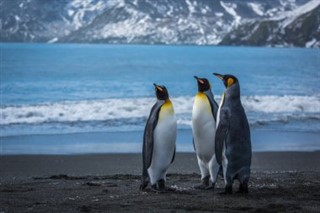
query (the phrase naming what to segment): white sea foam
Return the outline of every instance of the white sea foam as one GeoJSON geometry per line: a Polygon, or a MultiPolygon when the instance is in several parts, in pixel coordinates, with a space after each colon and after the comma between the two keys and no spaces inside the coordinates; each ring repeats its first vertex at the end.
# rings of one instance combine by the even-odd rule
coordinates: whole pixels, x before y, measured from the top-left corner
{"type": "Polygon", "coordinates": [[[34,123],[55,122],[99,121],[115,119],[142,117],[147,116],[147,113],[153,101],[152,99],[144,98],[140,99],[113,99],[89,101],[71,101],[48,104],[30,105],[13,106],[1,107],[1,119],[0,124],[5,125],[19,123],[26,123],[30,124],[34,123]]]}
{"type": "Polygon", "coordinates": [[[244,108],[248,111],[270,113],[292,112],[293,113],[320,113],[320,97],[312,96],[249,96],[247,97],[243,97],[242,100],[244,108]]]}
{"type": "MultiPolygon", "coordinates": [[[[52,123],[75,122],[110,121],[121,120],[126,124],[125,120],[134,120],[142,125],[148,117],[151,108],[155,101],[155,98],[137,98],[133,99],[113,99],[97,100],[71,101],[31,105],[1,106],[0,125],[5,126],[15,124],[31,124],[52,123]]],[[[271,121],[276,121],[278,116],[283,118],[284,115],[286,119],[320,119],[320,96],[246,96],[241,99],[246,112],[252,115],[256,115],[254,120],[249,120],[250,123],[271,121]]],[[[193,101],[193,97],[178,97],[172,99],[177,116],[179,125],[191,126],[191,116],[193,101]]],[[[215,98],[219,104],[220,97],[215,98]]]]}

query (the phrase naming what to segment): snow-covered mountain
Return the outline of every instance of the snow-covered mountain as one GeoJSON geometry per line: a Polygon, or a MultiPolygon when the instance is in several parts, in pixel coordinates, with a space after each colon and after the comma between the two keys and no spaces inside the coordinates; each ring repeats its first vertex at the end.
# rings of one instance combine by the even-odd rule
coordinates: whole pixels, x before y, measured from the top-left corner
{"type": "Polygon", "coordinates": [[[108,43],[176,44],[223,45],[294,46],[320,47],[320,21],[319,14],[320,0],[191,0],[0,0],[0,22],[1,42],[81,42],[108,43]]]}
{"type": "Polygon", "coordinates": [[[222,45],[252,45],[259,46],[263,45],[274,46],[291,46],[314,47],[320,47],[320,0],[313,0],[291,11],[284,12],[278,15],[265,19],[248,21],[226,35],[220,43],[222,45]]]}
{"type": "Polygon", "coordinates": [[[56,40],[67,35],[76,30],[91,23],[95,17],[104,12],[107,8],[109,4],[105,2],[96,0],[75,0],[71,1],[67,0],[0,0],[0,21],[1,41],[46,42],[50,40],[56,40]]]}

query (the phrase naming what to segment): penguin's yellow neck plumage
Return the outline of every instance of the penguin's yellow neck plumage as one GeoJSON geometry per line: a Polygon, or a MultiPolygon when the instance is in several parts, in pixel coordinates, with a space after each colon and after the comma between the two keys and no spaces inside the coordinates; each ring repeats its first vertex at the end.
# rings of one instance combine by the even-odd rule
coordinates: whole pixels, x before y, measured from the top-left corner
{"type": "Polygon", "coordinates": [[[198,92],[196,96],[196,98],[206,98],[206,95],[202,92],[198,92]]]}
{"type": "Polygon", "coordinates": [[[169,116],[173,116],[174,114],[174,110],[172,102],[171,103],[170,99],[166,99],[164,104],[162,106],[160,110],[159,117],[159,121],[160,121],[169,116]]]}
{"type": "Polygon", "coordinates": [[[195,98],[194,107],[196,108],[200,107],[198,108],[204,108],[209,112],[211,112],[211,108],[210,103],[207,96],[202,92],[198,92],[195,98]]]}

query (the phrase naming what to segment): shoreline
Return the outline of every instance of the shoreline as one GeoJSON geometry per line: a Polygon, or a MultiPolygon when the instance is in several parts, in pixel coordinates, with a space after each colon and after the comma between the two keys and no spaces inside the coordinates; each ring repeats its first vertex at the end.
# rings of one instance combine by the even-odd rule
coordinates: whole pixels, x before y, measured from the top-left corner
{"type": "MultiPolygon", "coordinates": [[[[130,132],[99,132],[77,133],[63,134],[41,135],[34,135],[12,136],[0,137],[0,155],[40,154],[56,155],[63,154],[85,154],[130,153],[140,153],[142,148],[143,131],[132,131],[130,132]]],[[[251,133],[252,145],[253,152],[262,151],[262,152],[266,151],[270,152],[277,151],[320,151],[320,132],[290,132],[270,130],[260,129],[253,129],[251,133]]],[[[189,152],[194,153],[192,142],[192,133],[191,129],[179,129],[177,137],[177,153],[189,152]]]]}
{"type": "MultiPolygon", "coordinates": [[[[65,155],[0,155],[0,169],[1,171],[0,182],[12,181],[12,176],[16,180],[24,180],[35,176],[42,177],[61,174],[76,175],[114,175],[121,174],[140,175],[142,166],[142,156],[138,153],[131,154],[125,153],[123,154],[114,153],[110,154],[87,154],[65,155]]],[[[315,171],[320,172],[320,165],[316,163],[320,161],[320,151],[314,151],[312,152],[253,152],[251,170],[255,172],[278,171],[315,171]]],[[[175,160],[168,170],[168,173],[188,174],[199,173],[199,170],[195,153],[177,153],[175,160]]]]}
{"type": "MultiPolygon", "coordinates": [[[[253,152],[251,177],[249,183],[249,194],[219,195],[223,191],[224,183],[222,177],[218,178],[215,190],[196,190],[192,187],[200,182],[200,176],[195,153],[177,153],[176,158],[168,172],[166,185],[172,189],[165,193],[156,193],[147,188],[145,192],[139,191],[141,168],[141,154],[108,154],[74,155],[13,155],[1,156],[0,167],[1,172],[0,187],[0,212],[148,212],[152,211],[157,212],[244,212],[318,212],[320,208],[320,157],[320,152],[253,152]]],[[[237,191],[238,184],[236,180],[232,190],[237,191]]]]}

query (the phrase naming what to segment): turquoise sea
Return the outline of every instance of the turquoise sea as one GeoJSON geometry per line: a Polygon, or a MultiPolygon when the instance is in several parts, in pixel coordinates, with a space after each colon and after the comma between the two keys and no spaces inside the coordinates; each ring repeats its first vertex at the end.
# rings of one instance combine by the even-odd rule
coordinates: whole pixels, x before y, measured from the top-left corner
{"type": "Polygon", "coordinates": [[[191,115],[193,98],[197,91],[197,87],[194,75],[208,78],[218,103],[225,86],[211,73],[233,74],[239,78],[241,89],[241,98],[251,126],[253,151],[307,151],[320,150],[320,49],[286,48],[222,47],[208,46],[159,46],[84,44],[15,44],[1,43],[0,61],[1,83],[0,125],[1,155],[14,154],[70,154],[132,152],[140,152],[144,126],[151,107],[155,101],[153,83],[166,85],[175,108],[178,120],[177,152],[192,152],[191,115]]]}

